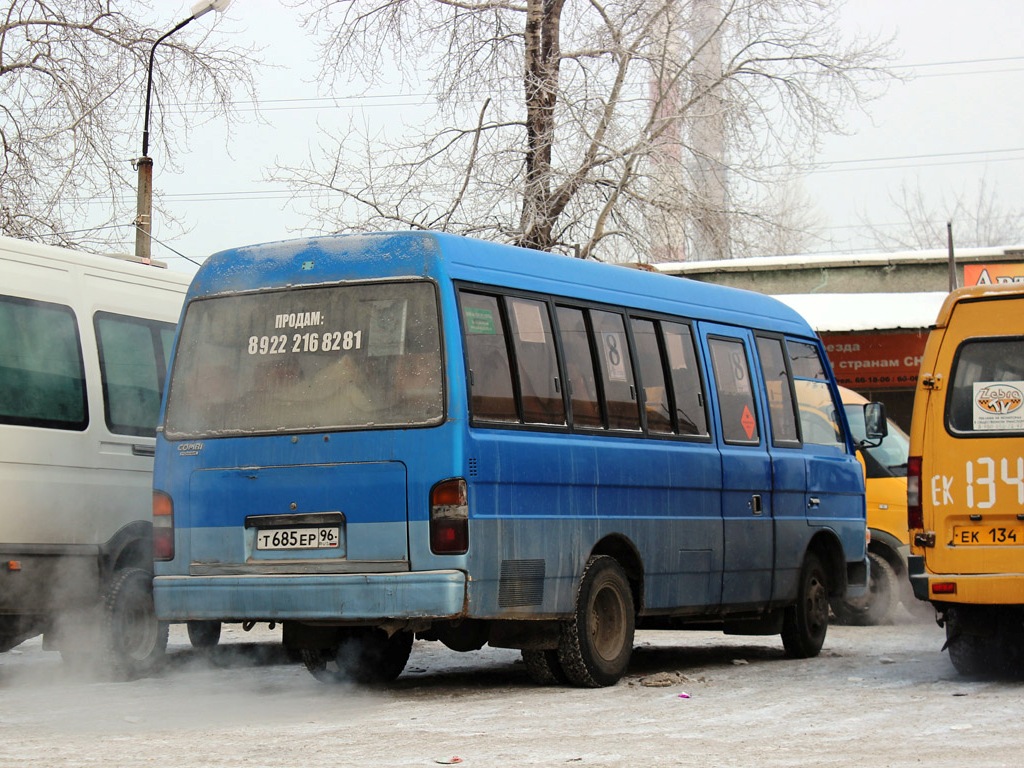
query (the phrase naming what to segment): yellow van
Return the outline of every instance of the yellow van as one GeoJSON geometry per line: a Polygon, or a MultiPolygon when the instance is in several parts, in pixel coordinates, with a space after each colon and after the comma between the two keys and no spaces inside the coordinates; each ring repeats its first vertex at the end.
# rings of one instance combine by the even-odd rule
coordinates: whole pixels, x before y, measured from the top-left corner
{"type": "Polygon", "coordinates": [[[840,386],[841,398],[853,438],[865,468],[867,523],[870,534],[868,554],[870,565],[870,589],[864,596],[857,598],[838,598],[832,601],[832,610],[840,622],[859,625],[873,625],[885,622],[902,600],[913,601],[907,579],[907,558],[909,541],[907,523],[907,482],[906,477],[909,437],[890,419],[886,436],[879,442],[866,440],[864,406],[868,400],[852,390],[840,386]]]}
{"type": "Polygon", "coordinates": [[[963,674],[1020,669],[1024,650],[1024,285],[999,285],[954,290],[943,304],[925,349],[914,402],[908,469],[908,520],[912,545],[908,565],[915,596],[936,606],[954,666],[963,674]]]}

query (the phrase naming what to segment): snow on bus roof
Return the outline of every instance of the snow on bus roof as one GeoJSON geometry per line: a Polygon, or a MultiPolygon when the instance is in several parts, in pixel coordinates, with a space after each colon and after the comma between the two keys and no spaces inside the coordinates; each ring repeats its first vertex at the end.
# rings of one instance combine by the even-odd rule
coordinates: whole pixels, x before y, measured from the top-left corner
{"type": "Polygon", "coordinates": [[[877,330],[924,329],[934,324],[940,308],[949,293],[943,292],[894,293],[794,294],[778,295],[774,297],[800,313],[817,332],[844,332],[877,330]]]}

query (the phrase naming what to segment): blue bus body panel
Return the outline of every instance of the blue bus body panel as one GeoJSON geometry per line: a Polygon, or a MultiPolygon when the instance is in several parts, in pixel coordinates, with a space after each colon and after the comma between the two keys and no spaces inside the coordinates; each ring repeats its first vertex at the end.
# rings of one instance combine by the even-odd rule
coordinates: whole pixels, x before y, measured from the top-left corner
{"type": "MultiPolygon", "coordinates": [[[[386,279],[428,279],[436,284],[442,327],[445,415],[443,423],[420,427],[172,440],[158,433],[154,485],[174,498],[175,558],[155,565],[154,600],[161,619],[371,621],[375,619],[564,617],[573,611],[581,572],[597,542],[615,540],[642,562],[643,612],[712,615],[731,604],[759,608],[793,599],[804,550],[815,533],[824,532],[841,542],[848,564],[864,557],[863,483],[852,449],[811,459],[804,450],[770,448],[764,391],[759,392],[762,443],[754,448],[726,446],[716,423],[708,440],[598,435],[470,425],[456,281],[690,318],[703,351],[705,324],[763,331],[820,345],[806,322],[790,308],[766,296],[615,266],[586,262],[436,233],[407,232],[315,238],[251,246],[213,254],[193,279],[187,300],[258,291],[386,279]],[[260,553],[246,517],[339,512],[345,519],[338,549],[260,553]],[[469,496],[471,547],[465,555],[438,556],[430,551],[428,528],[431,488],[438,481],[466,477],[469,496]],[[765,514],[755,523],[763,533],[751,534],[747,512],[750,495],[767,488],[765,514]],[[829,500],[817,517],[809,512],[811,495],[829,500]]],[[[717,406],[713,387],[708,387],[709,407],[717,406]]]]}

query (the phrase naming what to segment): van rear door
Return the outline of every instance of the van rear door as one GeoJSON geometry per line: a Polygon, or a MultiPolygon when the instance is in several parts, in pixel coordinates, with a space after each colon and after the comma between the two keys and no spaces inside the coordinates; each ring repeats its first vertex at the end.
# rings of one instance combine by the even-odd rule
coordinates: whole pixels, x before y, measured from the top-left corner
{"type": "Polygon", "coordinates": [[[227,294],[192,301],[185,312],[169,387],[163,435],[177,446],[180,470],[187,473],[191,572],[211,574],[250,569],[296,571],[399,570],[408,569],[407,457],[396,457],[393,438],[408,429],[440,424],[444,417],[442,365],[436,285],[428,280],[392,280],[227,294]]]}
{"type": "Polygon", "coordinates": [[[928,394],[922,457],[922,490],[926,529],[935,532],[935,546],[926,551],[928,570],[934,573],[1019,573],[1022,569],[1020,555],[1024,542],[1024,336],[1024,296],[1018,293],[1000,297],[991,295],[975,300],[960,300],[953,309],[934,366],[934,372],[948,372],[928,394]]]}

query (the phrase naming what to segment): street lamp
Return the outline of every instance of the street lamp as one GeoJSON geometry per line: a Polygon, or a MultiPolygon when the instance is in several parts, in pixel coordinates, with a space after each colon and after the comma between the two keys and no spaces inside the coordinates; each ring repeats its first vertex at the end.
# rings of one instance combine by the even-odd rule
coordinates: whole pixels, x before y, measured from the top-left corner
{"type": "Polygon", "coordinates": [[[149,264],[151,260],[152,193],[153,160],[148,155],[149,137],[150,106],[155,50],[159,44],[194,20],[211,11],[223,12],[230,4],[232,0],[201,0],[191,8],[191,15],[155,41],[150,52],[147,78],[142,139],[142,155],[137,161],[138,178],[135,255],[144,263],[149,264]]]}

